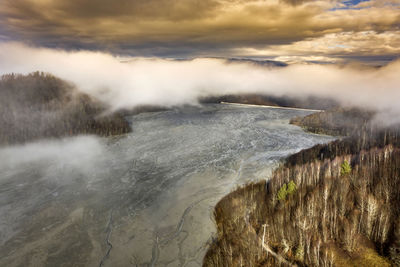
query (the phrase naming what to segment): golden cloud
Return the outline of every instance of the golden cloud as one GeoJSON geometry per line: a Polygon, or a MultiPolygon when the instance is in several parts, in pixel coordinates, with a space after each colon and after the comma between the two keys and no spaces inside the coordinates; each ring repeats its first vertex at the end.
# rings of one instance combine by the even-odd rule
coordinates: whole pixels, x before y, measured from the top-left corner
{"type": "Polygon", "coordinates": [[[283,45],[274,45],[259,49],[249,48],[235,50],[237,54],[250,55],[259,57],[266,56],[273,56],[275,60],[290,62],[308,61],[331,62],[336,62],[344,60],[346,58],[355,58],[360,57],[381,59],[384,55],[396,58],[400,53],[400,31],[386,31],[382,32],[368,31],[360,32],[346,32],[330,33],[323,36],[299,41],[283,45]]]}
{"type": "Polygon", "coordinates": [[[0,4],[0,22],[5,28],[0,33],[18,40],[27,40],[35,44],[68,48],[76,48],[80,47],[109,50],[113,52],[144,55],[196,55],[216,56],[225,54],[235,56],[234,51],[259,50],[269,46],[269,50],[280,52],[303,46],[316,39],[320,54],[330,53],[331,44],[327,43],[332,36],[338,36],[342,42],[352,42],[343,46],[352,46],[352,53],[362,52],[368,42],[364,41],[357,44],[356,38],[346,38],[346,33],[355,33],[355,37],[364,32],[374,32],[378,38],[385,36],[386,47],[379,45],[379,52],[383,54],[391,54],[398,41],[397,35],[400,25],[399,0],[389,0],[386,5],[379,1],[370,1],[361,3],[353,9],[344,8],[340,2],[334,1],[276,0],[155,0],[113,0],[3,0],[0,4]]]}

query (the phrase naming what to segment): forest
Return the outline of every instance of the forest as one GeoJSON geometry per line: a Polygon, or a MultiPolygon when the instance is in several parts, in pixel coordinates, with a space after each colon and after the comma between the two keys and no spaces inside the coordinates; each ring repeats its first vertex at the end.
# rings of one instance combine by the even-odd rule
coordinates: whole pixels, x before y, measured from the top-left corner
{"type": "Polygon", "coordinates": [[[279,96],[260,94],[237,94],[233,95],[211,96],[200,99],[200,103],[218,103],[222,102],[235,103],[272,106],[289,107],[300,108],[313,109],[328,110],[333,109],[338,107],[339,105],[336,101],[329,98],[326,98],[311,96],[303,98],[296,97],[285,95],[279,96]]]}
{"type": "Polygon", "coordinates": [[[336,136],[347,136],[356,135],[360,127],[371,127],[370,121],[375,114],[373,111],[357,108],[353,108],[333,107],[322,112],[314,113],[304,117],[296,117],[290,120],[290,123],[301,127],[308,131],[319,134],[324,134],[336,136]]]}
{"type": "MultiPolygon", "coordinates": [[[[325,145],[320,145],[304,150],[289,157],[275,170],[270,179],[246,185],[234,191],[222,199],[216,206],[214,211],[217,233],[204,259],[203,266],[396,266],[400,266],[400,171],[400,127],[382,128],[375,125],[368,119],[358,119],[353,120],[357,123],[358,130],[353,126],[338,132],[351,134],[347,137],[325,145]]],[[[332,115],[318,113],[302,121],[314,121],[316,116],[324,116],[317,119],[323,121],[327,118],[332,121],[332,115]]],[[[343,117],[343,113],[336,116],[343,117]]]]}
{"type": "Polygon", "coordinates": [[[116,113],[105,115],[107,110],[107,106],[99,101],[83,93],[79,92],[73,85],[50,74],[39,72],[35,72],[27,75],[12,74],[2,75],[0,82],[0,123],[2,126],[0,130],[0,145],[23,143],[37,139],[68,136],[80,134],[95,134],[107,136],[126,133],[131,129],[128,123],[121,114],[116,113]]]}

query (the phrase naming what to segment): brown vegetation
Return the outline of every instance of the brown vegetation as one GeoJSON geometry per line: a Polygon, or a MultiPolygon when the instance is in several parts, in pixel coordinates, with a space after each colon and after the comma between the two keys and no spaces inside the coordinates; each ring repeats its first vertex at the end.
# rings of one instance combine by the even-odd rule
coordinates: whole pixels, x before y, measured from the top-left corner
{"type": "Polygon", "coordinates": [[[380,130],[368,129],[368,133],[361,131],[354,137],[337,141],[327,145],[321,145],[303,151],[290,157],[287,162],[275,171],[270,180],[248,185],[237,190],[222,199],[217,205],[214,212],[218,235],[215,241],[210,247],[204,259],[203,266],[383,266],[400,265],[400,177],[400,136],[398,130],[380,130]],[[292,184],[291,193],[288,193],[289,184],[292,184]],[[359,136],[368,136],[363,139],[359,136]]]}
{"type": "Polygon", "coordinates": [[[340,107],[336,108],[330,109],[323,112],[314,113],[304,117],[299,117],[293,118],[289,123],[300,126],[306,130],[314,133],[321,134],[326,134],[336,136],[350,136],[358,132],[360,127],[366,127],[369,125],[370,121],[374,114],[372,111],[368,111],[355,108],[341,108],[340,107]]]}
{"type": "Polygon", "coordinates": [[[130,131],[130,126],[121,115],[116,114],[110,115],[102,115],[106,110],[105,105],[93,99],[87,95],[79,92],[70,84],[55,77],[49,74],[37,72],[27,75],[21,75],[11,74],[2,76],[0,82],[0,145],[8,144],[21,143],[41,138],[58,137],[79,134],[88,134],[111,135],[125,133],[130,131]]]}
{"type": "Polygon", "coordinates": [[[212,97],[207,97],[199,100],[203,103],[218,103],[222,102],[237,103],[245,104],[262,105],[276,106],[287,107],[302,108],[311,109],[327,109],[337,107],[338,104],[333,100],[325,98],[313,97],[303,98],[296,98],[288,96],[278,96],[255,94],[241,94],[237,95],[228,95],[212,97]]]}

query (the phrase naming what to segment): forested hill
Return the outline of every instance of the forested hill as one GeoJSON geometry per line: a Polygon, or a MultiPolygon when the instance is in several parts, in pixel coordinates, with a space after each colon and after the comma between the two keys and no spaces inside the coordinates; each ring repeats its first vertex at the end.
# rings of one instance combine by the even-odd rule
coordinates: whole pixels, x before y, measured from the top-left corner
{"type": "Polygon", "coordinates": [[[104,116],[102,115],[106,110],[106,106],[85,94],[79,92],[70,84],[49,74],[38,72],[25,75],[21,75],[11,74],[2,76],[0,82],[0,145],[20,143],[43,138],[68,136],[79,134],[87,134],[110,135],[125,133],[130,131],[130,126],[121,115],[116,114],[104,116]]]}
{"type": "Polygon", "coordinates": [[[300,126],[306,130],[315,133],[322,134],[346,136],[355,135],[359,132],[360,128],[372,127],[373,126],[369,124],[375,113],[372,111],[356,108],[348,108],[336,107],[324,111],[311,114],[304,117],[299,117],[293,118],[289,123],[300,126]]]}
{"type": "Polygon", "coordinates": [[[225,102],[246,104],[263,105],[273,106],[288,107],[298,108],[313,109],[318,109],[323,110],[336,108],[339,104],[335,101],[331,99],[327,98],[314,97],[300,98],[293,97],[289,96],[275,96],[271,95],[251,94],[238,94],[234,95],[212,96],[200,99],[200,103],[216,103],[225,102]]]}
{"type": "Polygon", "coordinates": [[[303,150],[288,157],[285,162],[285,166],[289,167],[292,166],[304,164],[316,160],[333,159],[338,156],[353,154],[356,154],[363,150],[369,150],[375,148],[383,148],[390,145],[391,146],[400,148],[400,126],[396,126],[385,128],[376,128],[370,127],[362,128],[353,135],[327,144],[317,145],[309,149],[303,150]]]}
{"type": "Polygon", "coordinates": [[[288,158],[286,162],[274,172],[270,180],[248,185],[238,189],[225,197],[217,205],[214,213],[218,234],[204,258],[203,266],[394,266],[400,266],[400,177],[400,131],[398,127],[382,129],[371,127],[361,127],[353,136],[325,145],[320,145],[300,152],[288,158]]]}

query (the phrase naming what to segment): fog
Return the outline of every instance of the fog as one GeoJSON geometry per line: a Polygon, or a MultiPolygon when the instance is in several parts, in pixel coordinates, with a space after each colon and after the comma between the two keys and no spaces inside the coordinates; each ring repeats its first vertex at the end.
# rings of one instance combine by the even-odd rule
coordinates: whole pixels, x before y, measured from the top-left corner
{"type": "Polygon", "coordinates": [[[15,169],[22,168],[29,165],[40,164],[40,162],[47,162],[47,164],[61,168],[66,168],[73,169],[78,172],[84,174],[89,174],[93,172],[93,170],[101,164],[105,153],[104,146],[102,143],[100,138],[95,136],[79,136],[71,138],[42,140],[37,142],[20,145],[2,147],[0,150],[0,170],[15,169]]]}
{"type": "Polygon", "coordinates": [[[172,106],[187,104],[197,104],[200,97],[222,95],[226,94],[257,93],[277,95],[287,95],[297,97],[317,96],[334,98],[344,105],[372,108],[390,114],[390,118],[399,117],[400,113],[400,107],[397,102],[400,97],[400,91],[398,87],[400,83],[400,59],[382,68],[363,67],[354,65],[347,66],[298,64],[285,67],[269,67],[240,62],[231,62],[221,59],[214,59],[204,58],[182,61],[154,58],[137,58],[127,59],[100,52],[80,51],[66,51],[54,49],[29,47],[20,43],[11,42],[2,42],[0,46],[0,75],[12,72],[25,74],[38,70],[51,73],[74,84],[81,90],[92,95],[109,104],[112,110],[135,107],[139,105],[149,105],[172,106]]]}

